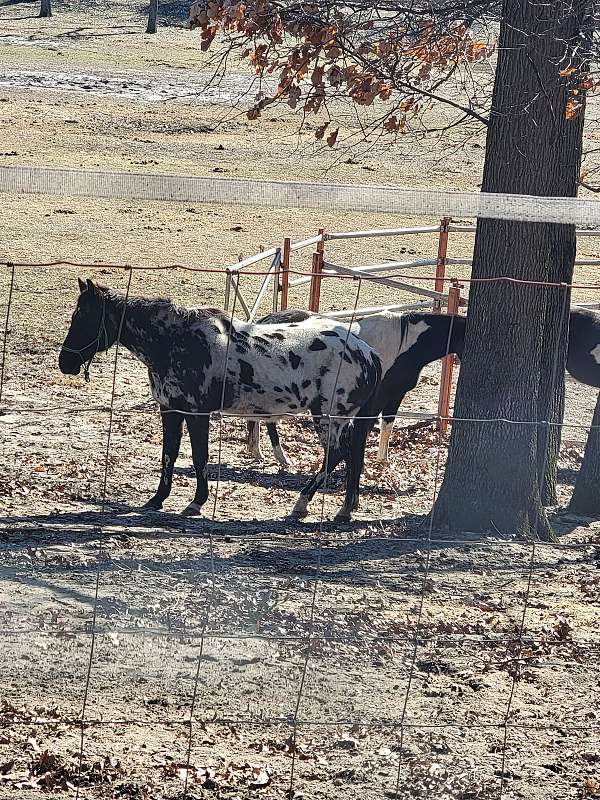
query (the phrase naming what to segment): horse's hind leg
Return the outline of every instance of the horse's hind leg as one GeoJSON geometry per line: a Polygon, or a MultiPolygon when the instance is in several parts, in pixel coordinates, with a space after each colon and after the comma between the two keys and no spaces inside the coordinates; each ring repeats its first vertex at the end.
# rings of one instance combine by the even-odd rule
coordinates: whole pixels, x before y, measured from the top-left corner
{"type": "Polygon", "coordinates": [[[281,446],[276,423],[272,422],[266,424],[267,430],[274,454],[276,461],[283,467],[289,467],[289,462],[281,446]]]}
{"type": "Polygon", "coordinates": [[[161,408],[161,417],[163,433],[161,478],[157,492],[142,508],[156,510],[161,509],[164,501],[171,493],[173,473],[180,446],[184,419],[181,413],[161,408]]]}
{"type": "Polygon", "coordinates": [[[336,520],[347,521],[351,519],[352,512],[358,509],[359,499],[360,478],[364,467],[365,448],[368,435],[374,426],[375,420],[381,409],[381,395],[376,392],[359,411],[354,421],[350,435],[350,440],[346,449],[347,470],[346,475],[346,491],[344,504],[336,516],[336,520]]]}
{"type": "Polygon", "coordinates": [[[197,484],[194,499],[182,513],[187,516],[192,516],[200,514],[201,509],[208,498],[207,462],[208,458],[209,428],[209,414],[190,415],[186,415],[186,422],[190,438],[194,468],[196,473],[196,480],[197,484]]]}
{"type": "Polygon", "coordinates": [[[263,458],[260,447],[260,420],[247,420],[247,444],[249,455],[258,461],[263,461],[263,458]]]}
{"type": "Polygon", "coordinates": [[[331,448],[329,453],[329,457],[324,459],[321,470],[308,481],[302,488],[291,515],[294,518],[302,518],[306,516],[308,512],[308,504],[313,498],[316,492],[325,486],[327,479],[335,469],[344,459],[344,452],[338,448],[331,448]]]}
{"type": "Polygon", "coordinates": [[[348,425],[333,421],[329,423],[315,416],[315,426],[325,450],[325,454],[321,470],[308,481],[302,488],[292,512],[292,517],[297,518],[305,517],[308,512],[308,505],[318,490],[325,486],[327,479],[335,469],[347,456],[347,441],[342,434],[348,425]],[[328,430],[331,423],[331,431],[328,430]]]}

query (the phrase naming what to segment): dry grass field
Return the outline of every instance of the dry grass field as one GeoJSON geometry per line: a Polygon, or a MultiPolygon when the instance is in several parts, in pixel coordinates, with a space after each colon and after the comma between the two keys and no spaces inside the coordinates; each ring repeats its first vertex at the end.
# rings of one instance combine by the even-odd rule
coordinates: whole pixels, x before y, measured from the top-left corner
{"type": "MultiPolygon", "coordinates": [[[[552,512],[560,543],[531,545],[502,534],[451,540],[426,520],[442,472],[447,441],[405,419],[394,432],[389,467],[375,462],[376,436],[370,440],[361,506],[352,525],[339,527],[330,522],[340,503],[341,473],[302,524],[286,519],[300,486],[314,466],[319,450],[307,419],[297,418],[281,425],[282,438],[294,462],[290,471],[279,471],[264,440],[265,463],[254,463],[246,453],[240,420],[212,425],[209,502],[205,519],[180,517],[195,487],[188,443],[184,442],[172,495],[161,514],[138,510],[156,487],[160,462],[160,424],[149,397],[146,371],[127,351],[118,356],[110,445],[107,449],[114,351],[93,362],[90,383],[60,375],[56,360],[76,298],[78,268],[64,266],[17,268],[8,322],[0,433],[0,797],[161,798],[344,798],[588,800],[600,793],[599,680],[598,659],[600,523],[552,512]]],[[[241,114],[252,80],[240,64],[218,86],[205,90],[208,67],[197,36],[183,28],[183,5],[164,3],[165,22],[155,37],[145,36],[144,10],[134,3],[100,4],[57,3],[52,20],[37,19],[37,2],[0,2],[0,164],[24,164],[141,172],[430,186],[478,189],[484,150],[484,137],[474,137],[463,147],[427,148],[409,140],[337,157],[312,145],[313,121],[299,135],[297,117],[279,109],[256,125],[241,114]]],[[[0,262],[76,261],[91,264],[85,275],[124,289],[126,273],[105,265],[221,267],[289,237],[303,239],[321,228],[338,231],[436,222],[383,215],[299,210],[3,195],[0,262]]],[[[223,303],[223,274],[171,270],[134,272],[131,293],[171,296],[188,305],[223,303]]],[[[349,265],[433,255],[435,235],[329,243],[328,258],[349,265]]],[[[586,430],[572,427],[566,434],[560,465],[560,502],[566,505],[581,458],[586,430]]],[[[403,408],[418,412],[435,408],[441,367],[429,366],[403,408]]],[[[589,425],[595,392],[567,381],[567,422],[589,425]]],[[[357,286],[327,279],[323,285],[323,309],[352,307],[357,286]]],[[[409,298],[374,284],[360,286],[359,306],[409,298]]],[[[451,237],[450,255],[470,256],[472,237],[459,233],[451,237]]],[[[6,316],[11,273],[0,272],[0,315],[6,316]]],[[[596,238],[581,239],[579,258],[600,257],[596,238]]],[[[576,300],[599,303],[600,292],[579,290],[576,300]]],[[[256,292],[260,277],[243,276],[244,292],[256,292]]],[[[309,270],[309,252],[294,257],[294,269],[309,270]]],[[[306,288],[292,293],[291,304],[306,306],[306,288]]],[[[580,268],[577,280],[596,282],[592,268],[580,268]]],[[[345,131],[356,124],[348,112],[345,131]]]]}

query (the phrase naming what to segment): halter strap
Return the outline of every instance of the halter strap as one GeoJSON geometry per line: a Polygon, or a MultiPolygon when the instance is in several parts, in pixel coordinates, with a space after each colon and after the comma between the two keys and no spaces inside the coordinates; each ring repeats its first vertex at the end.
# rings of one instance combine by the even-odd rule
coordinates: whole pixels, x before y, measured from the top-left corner
{"type": "Polygon", "coordinates": [[[101,336],[104,336],[105,350],[108,346],[108,336],[106,326],[106,301],[104,298],[102,308],[102,314],[99,325],[98,333],[95,338],[90,341],[87,345],[79,349],[69,348],[63,344],[62,349],[67,352],[79,355],[84,372],[84,377],[86,382],[90,382],[89,369],[93,360],[97,354],[100,347],[101,336]],[[82,352],[92,345],[97,347],[87,362],[81,357],[82,352]]]}

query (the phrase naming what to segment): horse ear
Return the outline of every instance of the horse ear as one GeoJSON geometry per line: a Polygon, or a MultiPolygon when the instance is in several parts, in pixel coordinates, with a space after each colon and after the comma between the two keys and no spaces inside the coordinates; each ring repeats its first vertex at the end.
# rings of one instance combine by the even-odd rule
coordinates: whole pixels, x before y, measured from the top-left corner
{"type": "Polygon", "coordinates": [[[87,290],[87,285],[85,281],[82,279],[78,277],[78,282],[80,293],[82,293],[87,290]]]}
{"type": "Polygon", "coordinates": [[[97,289],[95,285],[92,280],[88,278],[87,280],[86,278],[86,288],[89,290],[91,294],[95,294],[97,293],[97,289]]]}

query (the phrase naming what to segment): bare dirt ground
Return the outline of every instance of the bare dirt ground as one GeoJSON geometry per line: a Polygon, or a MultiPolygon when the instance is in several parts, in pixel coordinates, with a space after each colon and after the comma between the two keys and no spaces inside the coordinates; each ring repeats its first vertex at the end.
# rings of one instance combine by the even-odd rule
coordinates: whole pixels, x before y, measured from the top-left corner
{"type": "MultiPolygon", "coordinates": [[[[103,501],[113,362],[110,354],[93,363],[91,383],[61,376],[55,363],[76,295],[76,268],[17,268],[9,321],[0,425],[3,472],[0,478],[0,656],[0,797],[59,795],[87,798],[284,798],[358,798],[593,798],[600,787],[598,624],[600,523],[555,514],[559,544],[527,544],[499,535],[450,541],[426,522],[447,446],[431,428],[397,427],[388,468],[375,464],[376,438],[370,441],[361,507],[355,524],[342,528],[328,523],[340,503],[341,475],[302,525],[285,517],[319,453],[307,420],[296,419],[280,427],[295,467],[280,473],[264,441],[265,464],[256,464],[244,453],[242,422],[214,424],[211,448],[212,493],[205,520],[186,520],[178,514],[194,493],[189,446],[184,443],[172,497],[160,515],[137,510],[154,490],[160,458],[159,424],[149,396],[145,371],[126,351],[119,356],[106,489],[103,501]]],[[[53,20],[37,20],[37,3],[0,3],[0,162],[143,171],[477,188],[485,140],[475,137],[460,151],[416,149],[413,141],[337,159],[310,145],[313,122],[299,139],[295,116],[278,111],[256,126],[230,108],[250,89],[249,75],[235,68],[218,89],[203,91],[207,67],[196,36],[179,27],[181,7],[163,4],[172,26],[146,37],[142,12],[135,4],[112,4],[110,19],[100,5],[56,5],[53,20]]],[[[319,228],[346,230],[431,222],[390,216],[245,207],[235,208],[46,197],[3,197],[0,261],[70,261],[219,267],[290,236],[303,239],[319,228]]],[[[132,292],[170,295],[186,304],[222,304],[222,275],[171,271],[134,273],[132,292]]],[[[433,255],[435,236],[328,243],[328,257],[348,265],[433,255]]],[[[559,486],[561,505],[568,501],[586,432],[576,427],[565,434],[559,486]]],[[[429,368],[403,408],[419,412],[435,408],[440,365],[429,368]]],[[[567,382],[567,422],[588,424],[595,400],[592,390],[567,382]]],[[[323,309],[353,306],[356,286],[324,281],[323,309]]],[[[380,286],[362,286],[358,305],[408,300],[380,286]]],[[[125,273],[97,265],[86,272],[111,286],[125,287],[125,273]]],[[[469,256],[472,237],[455,234],[449,255],[469,256]]],[[[10,272],[0,274],[1,315],[6,316],[10,272]]],[[[581,239],[578,257],[599,257],[595,239],[581,239]]],[[[306,306],[306,289],[292,293],[291,304],[306,306]]],[[[598,303],[595,292],[580,290],[575,299],[598,303]]],[[[245,292],[256,291],[259,278],[243,277],[245,292]]],[[[308,253],[296,256],[294,267],[309,269],[308,253]]],[[[591,268],[580,268],[578,280],[596,281],[591,268]]]]}

